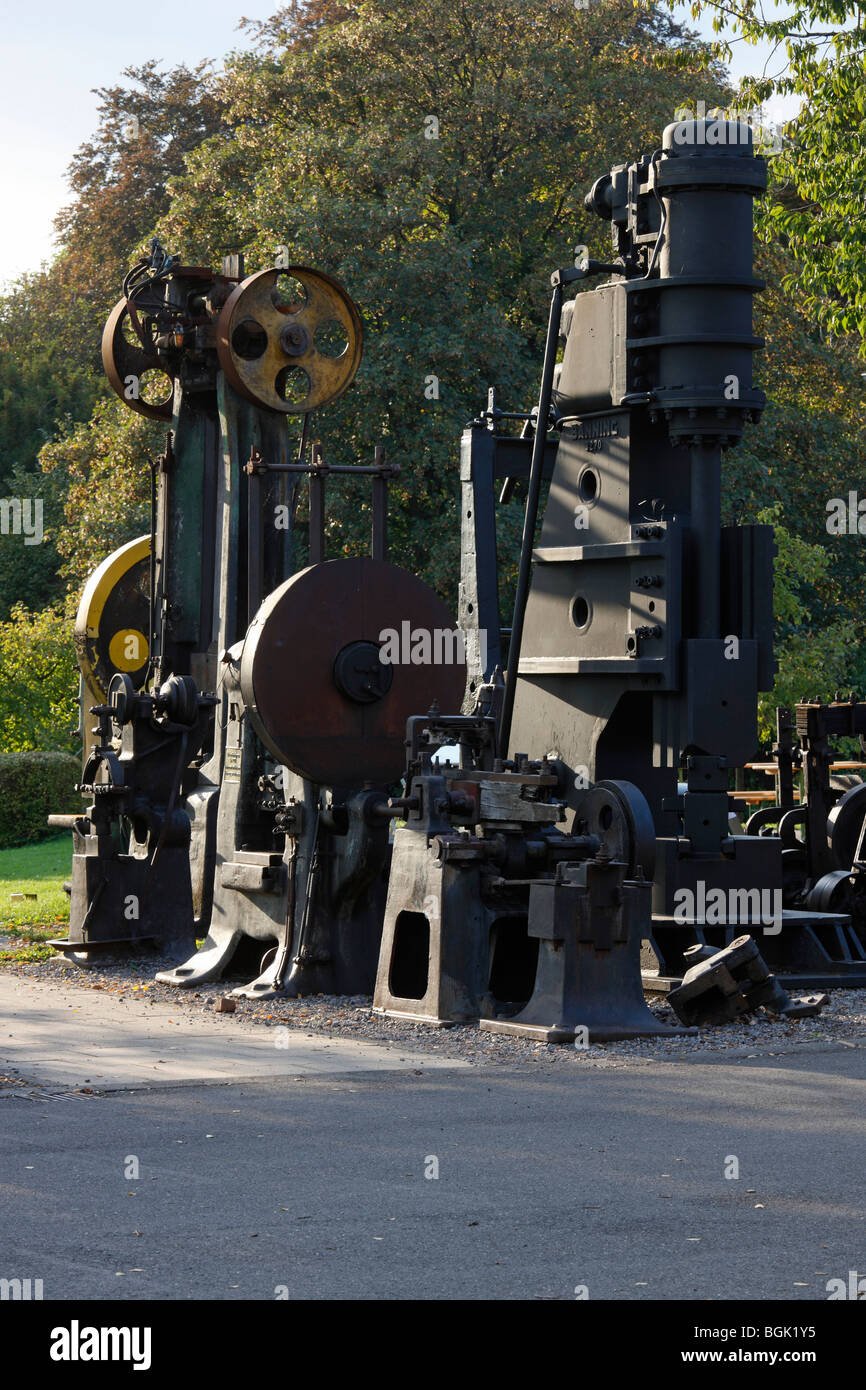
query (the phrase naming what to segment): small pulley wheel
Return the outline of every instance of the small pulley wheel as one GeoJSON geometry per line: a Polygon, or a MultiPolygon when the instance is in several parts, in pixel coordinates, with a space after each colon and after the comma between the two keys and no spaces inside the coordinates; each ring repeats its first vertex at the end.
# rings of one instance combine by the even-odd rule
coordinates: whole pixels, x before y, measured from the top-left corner
{"type": "Polygon", "coordinates": [[[336,400],[351,384],[360,363],[363,344],[363,329],[359,311],[342,286],[328,275],[301,265],[284,269],[268,269],[248,277],[230,294],[217,323],[217,350],[222,371],[234,389],[255,404],[282,414],[305,414],[336,400]]]}
{"type": "Polygon", "coordinates": [[[172,420],[174,381],[165,364],[154,351],[149,351],[138,340],[132,327],[127,299],[123,298],[115,305],[105,325],[101,348],[103,368],[114,391],[129,408],[152,419],[172,420]],[[158,373],[165,383],[165,394],[155,401],[146,400],[141,396],[142,384],[147,373],[158,373]]]}
{"type": "Polygon", "coordinates": [[[805,905],[808,910],[814,911],[838,913],[850,913],[853,893],[853,883],[850,871],[840,869],[829,872],[820,877],[806,896],[805,905]]]}
{"type": "Polygon", "coordinates": [[[639,788],[626,780],[601,780],[585,793],[576,810],[576,818],[584,823],[588,834],[597,836],[607,847],[615,861],[627,864],[627,874],[631,879],[640,867],[645,879],[651,881],[654,875],[656,851],[656,832],[649,805],[639,788]]]}
{"type": "Polygon", "coordinates": [[[198,711],[198,688],[192,677],[185,675],[181,676],[172,676],[160,686],[158,693],[160,703],[167,719],[172,723],[188,726],[194,724],[198,711]]]}
{"type": "Polygon", "coordinates": [[[119,672],[112,677],[108,692],[108,703],[112,710],[112,719],[118,726],[122,727],[131,719],[136,699],[136,690],[131,678],[125,673],[119,672]]]}

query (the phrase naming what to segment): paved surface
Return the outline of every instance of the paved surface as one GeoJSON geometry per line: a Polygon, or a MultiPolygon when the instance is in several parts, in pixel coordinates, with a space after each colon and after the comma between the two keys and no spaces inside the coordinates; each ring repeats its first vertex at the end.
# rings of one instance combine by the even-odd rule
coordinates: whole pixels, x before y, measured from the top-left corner
{"type": "Polygon", "coordinates": [[[261,1037],[247,1029],[239,1036],[230,1014],[191,1018],[181,1006],[154,1002],[136,1010],[113,997],[65,984],[62,991],[10,975],[0,975],[0,1074],[16,1071],[25,1079],[62,1085],[69,1089],[90,1085],[101,1088],[191,1080],[216,1080],[323,1073],[460,1065],[423,1054],[402,1055],[396,1043],[364,1044],[341,1038],[328,1039],[289,1029],[261,1029],[261,1037]]]}
{"type": "MultiPolygon", "coordinates": [[[[250,1069],[249,1042],[214,1022],[220,1076],[206,1085],[192,1079],[199,1064],[178,1044],[175,1085],[150,1072],[119,1089],[49,1098],[53,1086],[8,1086],[0,1102],[0,1277],[42,1278],[45,1299],[273,1299],[279,1289],[294,1299],[574,1299],[576,1286],[587,1285],[590,1299],[827,1299],[826,1280],[866,1270],[863,1153],[866,1048],[802,1049],[787,1057],[634,1063],[618,1070],[484,1067],[433,1066],[372,1044],[322,1045],[279,1059],[286,1075],[272,1074],[271,1042],[255,1056],[265,1069],[260,1080],[232,1079],[226,1068],[250,1069]],[[739,1180],[723,1176],[732,1156],[739,1162],[739,1180]]],[[[66,1034],[53,1040],[55,1060],[38,1055],[19,1018],[2,1044],[61,1091],[71,1078],[63,1051],[94,1032],[94,1020],[67,1009],[66,1034]]],[[[117,1076],[132,1075],[154,1038],[132,1037],[126,1061],[122,1038],[105,1051],[117,1076]]],[[[12,1001],[38,1031],[58,997],[31,985],[41,997],[12,1001]]],[[[160,1056],[181,1036],[153,1007],[160,1056]]]]}

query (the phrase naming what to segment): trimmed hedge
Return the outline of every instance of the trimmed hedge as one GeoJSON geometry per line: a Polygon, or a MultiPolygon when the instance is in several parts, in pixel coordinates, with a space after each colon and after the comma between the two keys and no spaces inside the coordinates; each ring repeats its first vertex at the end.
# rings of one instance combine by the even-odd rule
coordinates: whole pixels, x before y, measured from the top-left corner
{"type": "Polygon", "coordinates": [[[73,788],[82,776],[80,760],[68,753],[31,751],[0,754],[0,848],[16,847],[55,835],[59,832],[47,824],[48,814],[81,811],[85,808],[82,798],[73,788]]]}

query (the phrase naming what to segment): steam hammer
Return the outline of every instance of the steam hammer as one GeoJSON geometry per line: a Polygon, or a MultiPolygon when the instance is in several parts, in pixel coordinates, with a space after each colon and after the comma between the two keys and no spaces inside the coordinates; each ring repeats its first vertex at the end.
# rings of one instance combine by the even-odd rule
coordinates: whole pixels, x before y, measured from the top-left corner
{"type": "Polygon", "coordinates": [[[562,767],[570,808],[577,816],[588,787],[609,779],[627,779],[640,789],[651,808],[656,840],[652,930],[644,946],[645,981],[661,984],[684,973],[683,950],[706,939],[718,947],[753,929],[771,968],[819,978],[863,972],[862,957],[830,959],[823,949],[800,951],[814,913],[787,912],[780,925],[729,912],[710,925],[695,910],[708,888],[721,890],[728,901],[782,899],[782,845],[775,837],[733,835],[729,824],[728,771],[751,759],[757,748],[757,695],[773,681],[772,528],[721,525],[721,456],[759,415],[766,399],[752,383],[752,352],[763,344],[752,333],[752,296],[763,287],[752,269],[753,200],[766,186],[766,163],[754,155],[751,128],[735,122],[688,122],[668,126],[659,150],[598,179],[585,202],[611,225],[613,256],[608,265],[586,259],[552,277],[555,300],[564,282],[603,273],[604,282],[563,304],[558,326],[565,343],[561,365],[553,369],[557,335],[549,333],[535,441],[499,436],[491,414],[467,428],[463,441],[463,562],[460,618],[487,631],[488,669],[469,671],[475,685],[488,678],[503,647],[498,608],[492,486],[503,475],[530,479],[523,558],[534,562],[524,611],[519,590],[507,658],[507,688],[501,752],[532,747],[562,767]],[[544,476],[551,481],[538,544],[534,546],[533,500],[544,476]]]}

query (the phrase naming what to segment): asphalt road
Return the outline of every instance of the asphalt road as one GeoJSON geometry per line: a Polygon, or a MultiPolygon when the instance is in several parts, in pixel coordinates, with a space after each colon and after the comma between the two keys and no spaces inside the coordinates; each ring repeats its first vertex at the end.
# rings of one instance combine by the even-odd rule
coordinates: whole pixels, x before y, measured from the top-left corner
{"type": "Polygon", "coordinates": [[[416,1299],[570,1299],[585,1285],[590,1299],[827,1300],[827,1279],[866,1272],[866,1211],[864,1207],[864,1049],[839,1047],[771,1058],[635,1064],[622,1069],[535,1073],[532,1068],[428,1067],[423,1057],[375,1070],[308,1070],[305,1075],[166,1084],[48,1100],[32,1091],[0,1099],[0,1277],[42,1278],[45,1299],[416,1299]],[[740,1178],[724,1177],[734,1157],[740,1178]]]}

